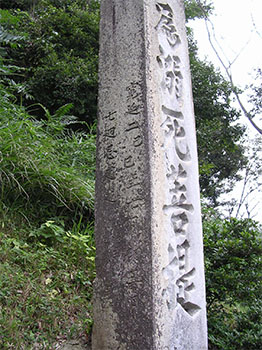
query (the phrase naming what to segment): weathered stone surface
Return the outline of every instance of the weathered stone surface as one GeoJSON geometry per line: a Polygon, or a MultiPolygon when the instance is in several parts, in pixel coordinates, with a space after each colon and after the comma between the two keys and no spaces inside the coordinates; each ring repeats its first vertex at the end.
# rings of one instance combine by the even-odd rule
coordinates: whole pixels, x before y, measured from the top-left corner
{"type": "Polygon", "coordinates": [[[72,341],[68,341],[64,344],[63,344],[61,348],[58,349],[62,350],[91,350],[91,346],[89,344],[85,344],[83,341],[79,340],[70,340],[72,341]]]}
{"type": "Polygon", "coordinates": [[[95,284],[93,350],[207,350],[203,255],[195,131],[190,76],[184,18],[183,0],[156,1],[152,0],[101,0],[101,11],[99,114],[97,156],[96,207],[97,280],[95,284]]]}

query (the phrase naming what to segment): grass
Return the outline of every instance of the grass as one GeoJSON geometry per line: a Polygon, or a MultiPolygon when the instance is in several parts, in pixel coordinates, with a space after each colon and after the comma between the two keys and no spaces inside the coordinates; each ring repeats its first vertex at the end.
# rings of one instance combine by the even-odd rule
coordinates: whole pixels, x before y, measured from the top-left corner
{"type": "Polygon", "coordinates": [[[0,349],[54,349],[55,344],[64,339],[75,337],[88,336],[91,319],[90,308],[90,301],[92,294],[92,282],[95,276],[94,261],[95,251],[93,241],[93,232],[90,226],[83,232],[66,232],[62,226],[51,223],[52,228],[44,225],[37,230],[31,231],[4,230],[0,231],[0,323],[0,349]],[[45,236],[45,228],[49,229],[48,237],[45,236]],[[54,232],[58,232],[56,237],[54,232]]]}
{"type": "Polygon", "coordinates": [[[71,131],[70,125],[76,121],[69,115],[70,105],[62,107],[52,117],[46,109],[46,120],[39,121],[30,116],[23,107],[15,104],[13,97],[0,82],[0,350],[21,350],[56,349],[59,343],[67,339],[88,337],[92,321],[90,301],[92,296],[92,283],[95,276],[94,258],[95,254],[93,228],[94,175],[95,165],[95,136],[91,129],[89,133],[71,131]]]}

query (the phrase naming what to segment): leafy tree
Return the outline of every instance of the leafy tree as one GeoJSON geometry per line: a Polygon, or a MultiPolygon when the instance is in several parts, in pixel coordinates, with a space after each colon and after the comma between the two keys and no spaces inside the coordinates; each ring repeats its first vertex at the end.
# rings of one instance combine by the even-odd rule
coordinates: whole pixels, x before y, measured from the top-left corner
{"type": "MultiPolygon", "coordinates": [[[[46,120],[39,121],[28,115],[24,107],[16,104],[11,88],[6,86],[6,76],[12,74],[17,67],[7,64],[3,58],[0,62],[0,70],[2,74],[0,81],[0,154],[0,186],[1,204],[0,209],[15,207],[18,213],[34,222],[41,221],[63,214],[69,218],[73,211],[78,217],[82,215],[92,217],[94,182],[95,136],[71,131],[66,127],[76,123],[76,118],[68,114],[73,105],[68,104],[61,107],[52,115],[45,107],[41,106],[45,114],[46,120]]],[[[1,30],[0,35],[0,43],[15,43],[20,38],[1,30]]],[[[5,51],[1,50],[0,54],[4,55],[5,51]]]]}
{"type": "Polygon", "coordinates": [[[0,7],[3,9],[16,9],[18,8],[22,10],[27,10],[31,8],[37,1],[38,0],[11,0],[13,1],[7,0],[0,0],[0,7]]]}
{"type": "MultiPolygon", "coordinates": [[[[202,195],[207,198],[212,206],[216,206],[220,204],[219,199],[220,194],[231,191],[236,181],[240,179],[238,172],[247,164],[247,160],[244,155],[244,148],[240,143],[245,131],[244,127],[237,123],[241,113],[231,106],[231,98],[234,91],[230,83],[225,80],[220,72],[209,62],[200,60],[198,56],[198,50],[192,29],[188,27],[189,48],[194,105],[196,120],[198,150],[200,177],[200,184],[202,195]]],[[[185,7],[187,19],[206,18],[212,13],[213,7],[211,1],[185,0],[185,7]]]]}
{"type": "MultiPolygon", "coordinates": [[[[251,102],[255,103],[255,107],[251,108],[242,100],[241,93],[243,92],[241,89],[237,88],[234,82],[234,77],[232,73],[232,67],[234,63],[241,53],[241,50],[231,59],[225,56],[225,53],[216,39],[215,31],[214,26],[212,22],[209,17],[209,9],[206,5],[206,0],[185,0],[186,3],[189,3],[189,6],[193,13],[196,13],[198,18],[204,18],[205,20],[206,28],[210,45],[220,63],[223,68],[236,100],[243,115],[257,132],[262,136],[262,129],[259,124],[259,119],[254,117],[258,116],[258,110],[256,109],[257,105],[256,94],[252,95],[251,102]],[[256,101],[253,100],[253,96],[254,97],[256,101]]],[[[257,29],[256,24],[253,19],[252,24],[258,34],[261,38],[261,35],[257,29]]],[[[258,75],[260,75],[260,69],[258,69],[258,75]]],[[[255,86],[251,84],[251,89],[255,86]]]]}
{"type": "MultiPolygon", "coordinates": [[[[72,114],[92,125],[96,117],[98,45],[99,2],[92,0],[88,2],[81,0],[39,0],[36,4],[34,12],[22,13],[16,11],[16,15],[21,17],[20,23],[16,27],[26,33],[27,39],[21,47],[8,51],[16,64],[27,69],[23,77],[14,78],[16,82],[21,84],[25,87],[19,90],[21,95],[25,91],[37,101],[44,105],[54,114],[59,107],[68,103],[73,103],[72,114]]],[[[211,64],[201,61],[197,56],[197,48],[189,31],[191,64],[197,131],[200,166],[200,182],[203,195],[211,201],[212,205],[217,205],[219,195],[223,192],[230,190],[238,177],[237,173],[245,164],[242,147],[238,143],[244,131],[239,125],[232,126],[232,122],[237,120],[239,116],[238,112],[230,106],[230,97],[232,90],[220,74],[211,64]],[[229,186],[224,185],[227,179],[229,186]]],[[[199,9],[196,0],[187,0],[185,4],[188,18],[202,17],[203,13],[199,9]]],[[[41,108],[34,107],[33,113],[43,117],[43,112],[41,108]]],[[[205,6],[205,11],[211,11],[212,7],[208,2],[205,6]]],[[[33,102],[24,98],[24,104],[28,106],[33,102]]]]}
{"type": "Polygon", "coordinates": [[[200,0],[184,0],[185,8],[185,13],[187,21],[191,19],[202,18],[211,14],[213,9],[213,7],[212,2],[204,0],[205,1],[201,1],[201,8],[199,4],[200,0]]]}
{"type": "Polygon", "coordinates": [[[232,89],[230,85],[214,67],[211,63],[199,60],[196,44],[193,39],[192,33],[189,33],[189,43],[193,93],[196,122],[199,160],[200,174],[200,184],[203,195],[210,200],[213,206],[219,205],[218,198],[220,194],[230,191],[237,180],[239,180],[238,171],[244,167],[247,161],[244,155],[244,148],[239,142],[243,136],[245,131],[244,127],[236,123],[238,121],[240,114],[235,108],[231,107],[231,101],[232,89]]]}
{"type": "MultiPolygon", "coordinates": [[[[21,3],[17,3],[15,15],[21,20],[16,26],[11,28],[14,32],[25,32],[27,39],[17,48],[8,48],[9,56],[17,65],[26,68],[24,75],[19,77],[14,77],[15,82],[24,84],[24,88],[34,100],[43,104],[53,113],[63,105],[69,103],[73,103],[72,113],[80,119],[92,124],[96,118],[97,78],[98,52],[98,32],[99,14],[97,1],[92,0],[89,4],[82,0],[67,1],[45,0],[40,0],[35,3],[34,9],[30,8],[27,12],[21,12],[19,7],[21,3]]],[[[33,113],[43,117],[42,108],[35,108],[33,113]]],[[[31,105],[31,101],[23,100],[25,106],[31,105]]]]}
{"type": "Polygon", "coordinates": [[[194,104],[196,119],[200,174],[200,183],[203,195],[211,199],[214,206],[218,204],[217,200],[220,194],[231,190],[236,180],[239,179],[238,173],[246,164],[246,160],[244,156],[244,149],[239,142],[244,134],[244,128],[238,124],[232,124],[239,119],[239,114],[230,104],[230,96],[232,91],[229,85],[223,78],[220,73],[215,71],[214,67],[210,64],[200,61],[197,57],[192,55],[191,60],[192,80],[193,88],[194,104]],[[229,180],[229,186],[226,188],[224,179],[229,180]]]}
{"type": "Polygon", "coordinates": [[[209,350],[255,350],[260,349],[262,345],[262,331],[261,327],[262,319],[262,304],[261,300],[262,286],[262,261],[261,257],[262,251],[262,235],[261,227],[255,222],[250,219],[237,220],[233,218],[229,220],[221,219],[215,212],[204,209],[204,233],[205,255],[207,303],[209,334],[209,350]]]}
{"type": "MultiPolygon", "coordinates": [[[[62,106],[53,116],[42,106],[47,119],[38,121],[27,113],[24,107],[16,104],[9,84],[11,80],[8,75],[16,73],[15,68],[8,60],[0,59],[0,223],[0,291],[0,349],[53,349],[61,345],[59,340],[86,337],[90,331],[91,319],[89,311],[92,292],[92,282],[95,276],[94,263],[95,248],[94,248],[92,215],[93,211],[94,180],[95,135],[70,131],[67,127],[75,122],[75,117],[68,115],[71,105],[62,106]]],[[[0,43],[13,45],[19,38],[1,30],[0,35],[0,43]]],[[[0,52],[1,59],[5,52],[4,47],[0,52]]]]}
{"type": "Polygon", "coordinates": [[[253,117],[257,115],[260,115],[262,111],[262,99],[261,101],[262,93],[262,69],[257,69],[254,83],[250,86],[252,90],[251,89],[252,92],[249,97],[250,97],[249,102],[252,103],[253,107],[253,108],[251,111],[251,116],[253,117]]]}

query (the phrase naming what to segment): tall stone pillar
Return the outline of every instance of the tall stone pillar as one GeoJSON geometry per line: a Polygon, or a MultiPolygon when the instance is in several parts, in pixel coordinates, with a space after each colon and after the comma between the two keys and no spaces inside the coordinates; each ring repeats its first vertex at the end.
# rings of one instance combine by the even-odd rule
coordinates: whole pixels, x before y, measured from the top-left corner
{"type": "Polygon", "coordinates": [[[94,325],[92,343],[92,350],[207,350],[207,340],[203,256],[196,139],[183,1],[179,0],[101,0],[99,113],[97,155],[96,212],[96,234],[97,255],[96,262],[97,276],[94,288],[94,325]]]}

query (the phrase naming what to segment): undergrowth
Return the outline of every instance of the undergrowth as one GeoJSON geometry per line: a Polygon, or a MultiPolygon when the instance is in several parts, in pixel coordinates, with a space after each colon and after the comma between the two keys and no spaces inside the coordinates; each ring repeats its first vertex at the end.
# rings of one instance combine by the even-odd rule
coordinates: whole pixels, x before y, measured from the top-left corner
{"type": "Polygon", "coordinates": [[[67,105],[61,108],[53,116],[45,109],[46,120],[38,120],[29,115],[23,107],[16,104],[14,98],[8,89],[0,83],[0,349],[36,350],[41,349],[58,349],[61,342],[74,337],[87,337],[91,326],[90,302],[92,295],[92,282],[95,276],[94,258],[95,254],[93,231],[93,213],[95,154],[95,136],[92,130],[88,133],[72,131],[70,125],[76,121],[69,113],[71,106],[67,105]]]}
{"type": "Polygon", "coordinates": [[[92,226],[87,227],[85,231],[80,232],[76,226],[72,231],[66,231],[62,225],[58,225],[50,221],[43,224],[37,229],[31,230],[0,230],[0,345],[0,349],[27,349],[54,349],[57,345],[67,339],[88,336],[89,326],[91,322],[90,301],[92,294],[92,282],[95,275],[94,262],[95,251],[94,247],[92,226]]]}
{"type": "Polygon", "coordinates": [[[94,162],[95,136],[91,134],[87,135],[83,133],[75,133],[66,128],[74,121],[73,117],[64,115],[69,110],[70,106],[64,106],[53,116],[47,115],[47,120],[37,121],[27,114],[23,108],[10,103],[10,99],[2,94],[1,99],[0,113],[1,117],[0,124],[0,174],[1,188],[0,197],[2,205],[12,209],[31,220],[42,222],[44,217],[47,221],[50,215],[57,216],[74,217],[75,213],[88,215],[92,213],[94,193],[94,162]]]}

